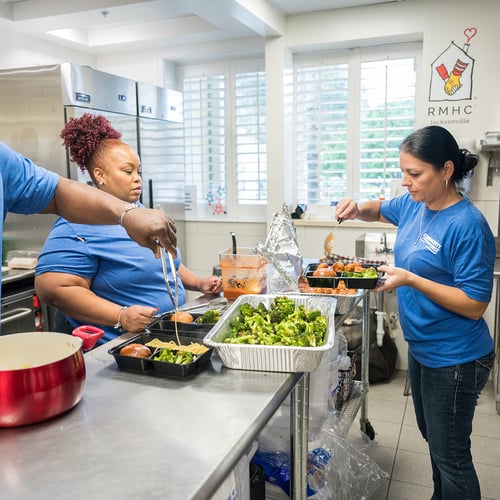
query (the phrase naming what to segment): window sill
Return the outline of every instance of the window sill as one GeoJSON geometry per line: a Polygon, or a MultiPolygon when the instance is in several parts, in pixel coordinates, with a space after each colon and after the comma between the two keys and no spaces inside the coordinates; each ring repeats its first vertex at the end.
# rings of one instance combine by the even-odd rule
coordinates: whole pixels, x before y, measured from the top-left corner
{"type": "MultiPolygon", "coordinates": [[[[306,227],[328,227],[332,228],[336,222],[329,218],[317,218],[315,219],[310,218],[306,219],[292,219],[292,221],[295,226],[306,227]]],[[[372,222],[366,222],[355,220],[349,220],[347,221],[343,221],[340,225],[341,227],[352,228],[369,228],[373,229],[374,227],[388,229],[393,229],[396,227],[390,223],[372,222]]]]}
{"type": "Polygon", "coordinates": [[[218,216],[186,216],[182,218],[177,219],[186,222],[196,222],[233,223],[261,223],[265,224],[267,219],[258,217],[252,218],[244,218],[232,217],[224,215],[218,216]]]}

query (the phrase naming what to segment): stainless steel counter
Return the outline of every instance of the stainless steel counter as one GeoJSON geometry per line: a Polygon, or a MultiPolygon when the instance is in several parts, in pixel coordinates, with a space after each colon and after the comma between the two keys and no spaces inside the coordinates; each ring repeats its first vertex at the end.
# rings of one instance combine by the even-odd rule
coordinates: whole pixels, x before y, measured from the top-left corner
{"type": "Polygon", "coordinates": [[[50,421],[25,427],[0,430],[0,489],[2,498],[39,500],[58,498],[87,499],[91,498],[120,499],[152,499],[159,498],[171,500],[206,499],[212,495],[248,449],[273,414],[297,383],[302,381],[302,375],[232,370],[224,368],[215,355],[208,368],[189,380],[175,380],[126,372],[119,369],[108,350],[123,340],[126,335],[85,354],[87,376],[84,396],[78,405],[67,413],[50,421]]]}
{"type": "Polygon", "coordinates": [[[1,280],[2,285],[25,279],[26,278],[30,278],[34,277],[35,271],[34,269],[5,269],[4,271],[2,267],[2,282],[1,280]]]}

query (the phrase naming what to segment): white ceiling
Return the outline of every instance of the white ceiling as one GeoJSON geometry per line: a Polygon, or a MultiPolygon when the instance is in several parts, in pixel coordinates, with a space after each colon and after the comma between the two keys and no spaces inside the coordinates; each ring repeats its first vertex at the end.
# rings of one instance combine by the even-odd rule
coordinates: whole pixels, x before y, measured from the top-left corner
{"type": "Polygon", "coordinates": [[[285,16],[316,11],[381,3],[399,0],[0,0],[0,29],[46,40],[94,55],[140,49],[160,49],[232,39],[259,38],[279,35],[283,28],[285,16]]]}

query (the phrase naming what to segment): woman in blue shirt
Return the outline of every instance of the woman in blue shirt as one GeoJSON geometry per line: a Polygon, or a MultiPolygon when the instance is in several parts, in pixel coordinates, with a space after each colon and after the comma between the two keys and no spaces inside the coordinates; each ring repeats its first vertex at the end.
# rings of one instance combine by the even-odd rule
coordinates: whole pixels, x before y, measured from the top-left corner
{"type": "MultiPolygon", "coordinates": [[[[121,334],[122,329],[132,332],[143,331],[157,311],[162,312],[174,309],[164,281],[161,263],[151,253],[135,244],[121,226],[74,224],[60,217],[55,223],[40,254],[36,271],[35,288],[42,301],[57,308],[56,329],[69,332],[81,324],[90,324],[104,329],[103,343],[121,334]]],[[[138,201],[141,194],[140,158],[131,147],[120,140],[121,134],[113,128],[105,116],[86,114],[77,119],[70,119],[61,134],[72,158],[82,169],[86,169],[97,187],[119,198],[128,204],[131,213],[136,212],[131,207],[141,206],[138,201]]],[[[179,272],[178,301],[181,306],[185,301],[185,289],[216,294],[221,293],[221,281],[215,276],[200,278],[182,264],[179,250],[177,247],[176,270],[169,270],[170,282],[173,289],[172,272],[179,272]]]]}
{"type": "Polygon", "coordinates": [[[400,148],[401,183],[409,192],[388,201],[370,201],[359,205],[352,200],[342,200],[335,215],[343,219],[389,222],[398,227],[394,253],[395,265],[379,268],[386,273],[386,281],[377,291],[388,291],[396,289],[401,327],[408,346],[408,372],[418,427],[428,444],[433,472],[434,491],[432,499],[456,500],[481,498],[479,484],[472,460],[470,439],[474,411],[479,394],[488,379],[494,358],[493,341],[483,315],[491,299],[495,258],[495,242],[491,229],[481,212],[457,189],[457,185],[469,175],[478,162],[478,157],[459,147],[452,135],[443,127],[429,126],[414,132],[404,140],[400,148]]]}

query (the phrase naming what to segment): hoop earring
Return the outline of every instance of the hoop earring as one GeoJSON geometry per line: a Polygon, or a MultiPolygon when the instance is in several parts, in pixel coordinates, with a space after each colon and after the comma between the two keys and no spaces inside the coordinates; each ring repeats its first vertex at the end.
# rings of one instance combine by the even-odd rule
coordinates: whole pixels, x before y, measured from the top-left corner
{"type": "Polygon", "coordinates": [[[449,188],[448,187],[448,181],[446,178],[445,183],[445,189],[449,188]]]}

